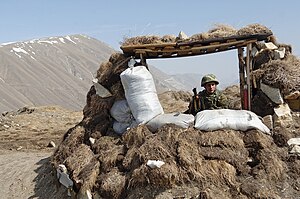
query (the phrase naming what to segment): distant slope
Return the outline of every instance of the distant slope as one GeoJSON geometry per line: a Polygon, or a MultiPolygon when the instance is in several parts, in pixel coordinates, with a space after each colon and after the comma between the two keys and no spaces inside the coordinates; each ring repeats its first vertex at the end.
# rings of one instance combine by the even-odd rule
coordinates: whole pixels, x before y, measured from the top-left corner
{"type": "MultiPolygon", "coordinates": [[[[0,113],[7,111],[16,110],[25,106],[34,106],[57,105],[74,110],[82,110],[86,102],[86,95],[92,85],[92,80],[101,63],[108,60],[111,54],[116,51],[104,43],[96,39],[83,35],[71,35],[69,36],[62,36],[46,38],[0,45],[0,113]]],[[[200,75],[194,74],[169,75],[161,71],[154,66],[149,66],[150,72],[152,73],[158,93],[172,90],[177,91],[181,90],[188,91],[199,84],[200,75]]]]}
{"type": "Polygon", "coordinates": [[[6,44],[0,44],[0,92],[1,96],[0,107],[0,112],[6,111],[19,108],[20,106],[31,105],[37,106],[55,104],[68,108],[77,110],[81,110],[85,104],[86,94],[92,84],[93,75],[97,70],[101,62],[106,61],[115,50],[103,43],[95,39],[82,35],[73,35],[62,37],[53,37],[23,42],[18,42],[5,45],[6,44]]]}
{"type": "Polygon", "coordinates": [[[154,66],[149,66],[149,69],[152,74],[154,78],[155,84],[157,88],[158,93],[162,93],[163,92],[172,90],[173,91],[191,91],[195,87],[199,88],[201,75],[199,74],[195,74],[189,73],[185,74],[169,75],[163,72],[154,66]]]}

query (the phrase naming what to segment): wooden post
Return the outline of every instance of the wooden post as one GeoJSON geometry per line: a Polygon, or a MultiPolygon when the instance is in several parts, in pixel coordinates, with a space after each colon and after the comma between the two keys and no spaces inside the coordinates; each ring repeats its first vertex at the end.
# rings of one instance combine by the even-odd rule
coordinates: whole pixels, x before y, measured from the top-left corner
{"type": "Polygon", "coordinates": [[[248,103],[248,110],[251,110],[251,99],[252,99],[251,95],[252,91],[251,82],[251,77],[250,73],[252,72],[252,62],[251,53],[252,47],[252,43],[248,43],[250,44],[247,44],[246,67],[247,83],[247,95],[248,101],[247,99],[248,103]]]}
{"type": "Polygon", "coordinates": [[[241,108],[244,109],[245,109],[246,103],[245,105],[244,93],[245,87],[244,89],[245,85],[245,63],[244,59],[243,52],[244,49],[241,47],[239,48],[238,49],[238,53],[239,69],[239,73],[240,89],[241,104],[241,108]]]}
{"type": "Polygon", "coordinates": [[[146,62],[146,59],[144,58],[142,53],[140,53],[140,63],[148,69],[146,70],[149,70],[148,65],[146,62]]]}

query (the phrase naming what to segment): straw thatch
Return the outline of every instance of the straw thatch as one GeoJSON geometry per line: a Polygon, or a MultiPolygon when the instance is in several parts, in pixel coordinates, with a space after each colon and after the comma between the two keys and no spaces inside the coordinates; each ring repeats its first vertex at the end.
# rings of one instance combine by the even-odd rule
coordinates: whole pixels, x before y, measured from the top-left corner
{"type": "Polygon", "coordinates": [[[296,91],[300,90],[300,60],[296,57],[292,55],[288,55],[285,59],[279,60],[272,60],[266,63],[259,69],[253,72],[257,79],[261,79],[263,83],[264,83],[273,87],[280,88],[283,94],[287,95],[288,94],[294,91],[296,91]]]}
{"type": "Polygon", "coordinates": [[[259,24],[252,24],[248,25],[242,28],[237,31],[237,35],[247,35],[264,34],[272,34],[272,31],[268,28],[266,26],[259,24]]]}
{"type": "Polygon", "coordinates": [[[124,38],[124,41],[120,43],[123,46],[133,45],[146,44],[151,44],[162,43],[162,41],[160,37],[161,36],[154,35],[150,35],[148,36],[140,36],[129,38],[124,38]]]}

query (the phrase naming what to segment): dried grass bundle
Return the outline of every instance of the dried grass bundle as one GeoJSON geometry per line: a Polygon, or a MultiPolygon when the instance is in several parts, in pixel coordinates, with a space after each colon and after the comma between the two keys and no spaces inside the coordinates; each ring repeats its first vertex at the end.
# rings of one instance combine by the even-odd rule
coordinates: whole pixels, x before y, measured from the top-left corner
{"type": "Polygon", "coordinates": [[[154,136],[145,125],[140,125],[135,128],[132,128],[127,131],[126,134],[124,134],[122,138],[124,143],[127,148],[138,147],[140,147],[149,137],[154,136]]]}
{"type": "Polygon", "coordinates": [[[161,39],[162,42],[165,43],[172,43],[176,42],[176,36],[172,35],[164,35],[161,39]]]}
{"type": "Polygon", "coordinates": [[[266,64],[262,65],[261,69],[253,72],[254,75],[258,78],[262,80],[262,82],[273,87],[281,89],[281,90],[284,94],[288,94],[294,91],[300,90],[300,60],[296,57],[292,55],[287,55],[286,59],[280,60],[272,60],[266,64]]]}
{"type": "Polygon", "coordinates": [[[237,31],[237,35],[244,35],[261,34],[272,34],[272,31],[265,26],[257,23],[255,24],[251,24],[246,26],[242,28],[237,31]]]}
{"type": "Polygon", "coordinates": [[[101,170],[102,172],[106,172],[110,170],[114,167],[116,166],[116,164],[124,154],[125,153],[123,145],[118,145],[118,141],[119,143],[121,139],[108,136],[103,136],[100,138],[98,138],[93,146],[93,150],[98,156],[99,161],[101,162],[101,170]]]}
{"type": "Polygon", "coordinates": [[[84,167],[78,175],[78,179],[75,178],[75,180],[78,184],[76,185],[79,186],[80,190],[78,194],[80,199],[80,195],[85,196],[87,190],[92,191],[94,186],[95,186],[98,176],[100,172],[99,167],[100,169],[100,164],[96,157],[93,157],[89,163],[84,167]]]}
{"type": "Polygon", "coordinates": [[[180,182],[180,172],[175,162],[171,161],[172,162],[166,162],[161,168],[157,169],[152,169],[144,164],[140,167],[139,168],[134,170],[131,177],[129,181],[129,186],[130,188],[149,185],[159,187],[163,187],[165,188],[174,186],[175,184],[180,182]]]}
{"type": "Polygon", "coordinates": [[[103,176],[102,175],[100,186],[100,191],[102,192],[102,196],[105,198],[121,198],[122,194],[125,189],[126,181],[125,175],[122,174],[117,168],[113,168],[112,170],[103,176]]]}
{"type": "Polygon", "coordinates": [[[129,38],[124,38],[124,41],[120,43],[123,46],[138,45],[145,44],[149,44],[162,43],[161,38],[159,36],[153,35],[150,35],[146,36],[140,36],[129,38]]]}
{"type": "Polygon", "coordinates": [[[78,175],[81,171],[91,160],[94,156],[94,153],[91,151],[90,147],[84,144],[80,144],[70,156],[65,160],[65,164],[68,169],[72,172],[72,176],[76,177],[76,179],[78,175]]]}
{"type": "Polygon", "coordinates": [[[84,140],[85,129],[81,126],[79,126],[79,125],[75,127],[68,130],[68,131],[64,136],[64,140],[55,152],[51,159],[52,164],[56,167],[58,167],[59,164],[63,164],[66,159],[78,148],[78,146],[82,144],[84,140]]]}
{"type": "Polygon", "coordinates": [[[236,175],[236,171],[234,167],[226,162],[221,160],[211,160],[209,161],[205,161],[202,167],[201,173],[202,179],[200,182],[205,182],[205,184],[221,185],[227,184],[225,185],[232,186],[236,186],[237,182],[236,175]]]}
{"type": "Polygon", "coordinates": [[[201,138],[199,142],[200,145],[204,147],[215,147],[215,146],[223,148],[230,148],[238,150],[240,150],[244,147],[244,143],[241,134],[236,131],[230,130],[218,130],[216,131],[211,132],[207,132],[200,134],[201,138]]]}
{"type": "Polygon", "coordinates": [[[200,34],[195,34],[191,36],[191,37],[186,40],[187,41],[201,41],[209,39],[209,34],[207,33],[198,33],[200,34]]]}
{"type": "Polygon", "coordinates": [[[213,28],[211,28],[208,32],[197,34],[192,35],[188,40],[189,41],[203,41],[203,40],[219,38],[231,36],[236,35],[237,31],[236,29],[231,26],[223,24],[215,24],[213,28]]]}
{"type": "Polygon", "coordinates": [[[245,145],[249,148],[251,152],[250,156],[261,166],[257,167],[253,167],[253,172],[257,175],[259,179],[265,179],[272,182],[279,182],[284,179],[285,176],[283,175],[288,169],[285,164],[281,159],[281,151],[273,144],[272,140],[273,138],[254,130],[247,134],[244,138],[245,145]]]}
{"type": "Polygon", "coordinates": [[[208,31],[209,37],[210,39],[215,38],[219,38],[231,36],[236,35],[237,31],[234,27],[228,25],[222,24],[215,24],[215,26],[211,29],[208,31]]]}

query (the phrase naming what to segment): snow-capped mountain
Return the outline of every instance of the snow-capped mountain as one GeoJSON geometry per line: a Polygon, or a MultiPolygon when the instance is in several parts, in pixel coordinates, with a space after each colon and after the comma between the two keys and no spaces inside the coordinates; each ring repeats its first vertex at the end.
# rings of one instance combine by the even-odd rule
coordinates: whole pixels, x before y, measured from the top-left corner
{"type": "Polygon", "coordinates": [[[52,37],[22,42],[9,43],[0,45],[0,112],[16,109],[26,105],[30,106],[32,105],[36,106],[53,104],[62,106],[67,108],[81,110],[85,104],[86,94],[92,84],[92,80],[100,64],[108,59],[115,50],[110,47],[106,44],[95,39],[84,35],[73,35],[62,37],[52,37]]]}
{"type": "MultiPolygon", "coordinates": [[[[108,60],[111,54],[117,51],[106,44],[96,39],[83,35],[70,35],[68,36],[61,36],[38,39],[22,42],[13,42],[4,44],[0,44],[0,113],[7,111],[15,110],[25,106],[57,105],[74,110],[82,110],[86,103],[86,95],[92,85],[92,81],[101,63],[108,60]]],[[[182,90],[189,91],[199,83],[199,76],[184,75],[169,75],[161,71],[154,66],[148,66],[153,76],[158,93],[171,90],[182,90]]]]}

